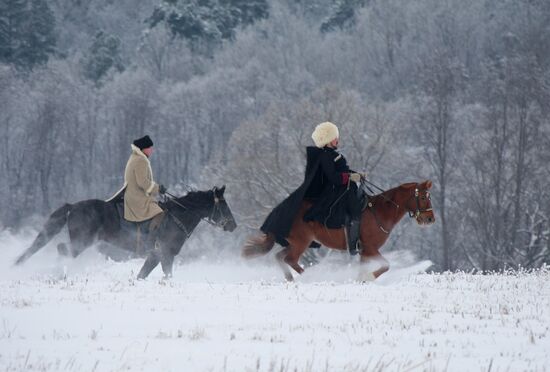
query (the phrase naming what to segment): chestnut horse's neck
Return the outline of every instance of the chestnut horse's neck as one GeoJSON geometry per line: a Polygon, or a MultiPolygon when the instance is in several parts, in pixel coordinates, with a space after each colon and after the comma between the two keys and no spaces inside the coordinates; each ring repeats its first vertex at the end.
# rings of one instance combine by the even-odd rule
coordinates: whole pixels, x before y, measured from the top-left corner
{"type": "Polygon", "coordinates": [[[414,194],[414,190],[418,185],[414,183],[407,183],[374,196],[370,200],[372,207],[366,209],[364,212],[373,214],[381,230],[389,234],[398,222],[399,223],[409,208],[408,204],[414,194]]]}

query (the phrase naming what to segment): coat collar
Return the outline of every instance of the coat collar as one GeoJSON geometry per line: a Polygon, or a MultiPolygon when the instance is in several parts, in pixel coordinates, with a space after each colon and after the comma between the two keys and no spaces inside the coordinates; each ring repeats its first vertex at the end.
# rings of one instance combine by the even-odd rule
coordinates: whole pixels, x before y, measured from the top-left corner
{"type": "Polygon", "coordinates": [[[149,161],[148,157],[136,146],[133,144],[131,144],[131,148],[133,153],[139,156],[141,156],[143,157],[149,161]]]}
{"type": "Polygon", "coordinates": [[[131,144],[132,152],[132,154],[135,154],[136,156],[140,156],[144,158],[147,162],[147,163],[151,177],[151,180],[153,180],[153,174],[150,161],[149,159],[138,147],[133,144],[131,144]]]}

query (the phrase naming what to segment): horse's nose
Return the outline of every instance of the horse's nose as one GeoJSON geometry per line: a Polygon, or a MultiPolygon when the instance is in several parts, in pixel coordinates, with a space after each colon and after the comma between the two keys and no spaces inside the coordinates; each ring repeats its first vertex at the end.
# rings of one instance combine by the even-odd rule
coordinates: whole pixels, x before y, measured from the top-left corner
{"type": "Polygon", "coordinates": [[[435,221],[436,220],[432,217],[428,217],[427,219],[428,223],[434,223],[435,221]]]}

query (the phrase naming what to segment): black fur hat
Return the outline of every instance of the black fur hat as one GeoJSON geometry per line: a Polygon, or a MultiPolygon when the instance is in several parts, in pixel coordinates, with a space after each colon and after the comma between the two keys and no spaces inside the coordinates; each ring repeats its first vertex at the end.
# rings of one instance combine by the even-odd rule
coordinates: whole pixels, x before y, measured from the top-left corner
{"type": "Polygon", "coordinates": [[[153,146],[153,143],[151,139],[148,135],[145,135],[144,137],[137,139],[133,141],[133,144],[141,150],[148,148],[153,146]]]}

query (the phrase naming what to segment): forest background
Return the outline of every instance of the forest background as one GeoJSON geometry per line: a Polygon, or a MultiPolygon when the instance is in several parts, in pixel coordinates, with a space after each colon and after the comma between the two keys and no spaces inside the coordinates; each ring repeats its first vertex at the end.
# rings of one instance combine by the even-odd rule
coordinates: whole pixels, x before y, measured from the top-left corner
{"type": "MultiPolygon", "coordinates": [[[[132,140],[148,133],[156,143],[152,163],[157,181],[182,194],[189,185],[202,189],[227,184],[227,198],[240,225],[235,240],[243,239],[261,224],[267,213],[303,180],[304,152],[315,124],[329,119],[341,127],[341,149],[354,169],[367,171],[371,181],[387,189],[409,181],[433,180],[432,200],[438,223],[427,229],[418,229],[410,219],[400,225],[385,249],[406,249],[435,263],[434,270],[498,270],[510,267],[538,267],[550,261],[550,1],[538,0],[155,0],[0,0],[0,228],[18,229],[45,217],[63,203],[92,198],[106,199],[122,185],[124,168],[132,140]]],[[[237,251],[226,234],[209,239],[209,249],[237,251]]]]}

